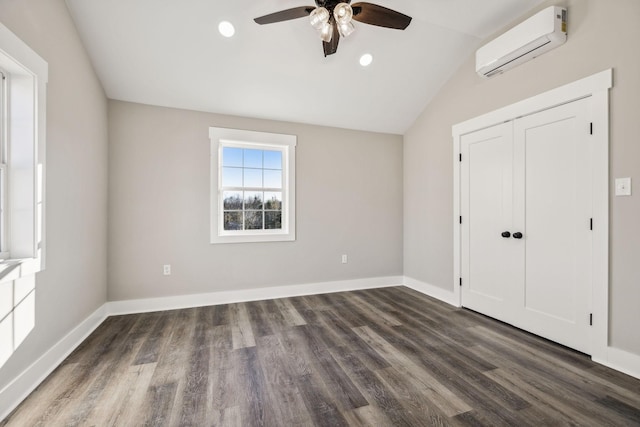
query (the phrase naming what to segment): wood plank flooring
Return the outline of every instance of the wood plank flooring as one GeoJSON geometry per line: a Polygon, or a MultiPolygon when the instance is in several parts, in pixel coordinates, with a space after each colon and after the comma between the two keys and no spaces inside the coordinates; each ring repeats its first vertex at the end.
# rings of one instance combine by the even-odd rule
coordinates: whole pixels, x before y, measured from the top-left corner
{"type": "Polygon", "coordinates": [[[448,426],[540,426],[545,425],[640,426],[640,381],[591,362],[586,356],[472,312],[448,306],[404,287],[388,288],[111,317],[78,347],[0,426],[448,426]]]}

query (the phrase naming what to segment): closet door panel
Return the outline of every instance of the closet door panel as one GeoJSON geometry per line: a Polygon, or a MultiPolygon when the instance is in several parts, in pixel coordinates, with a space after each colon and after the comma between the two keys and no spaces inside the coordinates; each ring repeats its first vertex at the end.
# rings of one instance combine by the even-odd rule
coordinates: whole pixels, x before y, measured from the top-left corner
{"type": "Polygon", "coordinates": [[[461,149],[463,157],[461,172],[462,197],[461,204],[463,221],[462,226],[462,254],[463,276],[462,302],[464,306],[500,319],[506,321],[511,321],[513,317],[513,305],[514,287],[523,281],[518,275],[517,266],[520,262],[517,248],[510,238],[502,237],[502,233],[511,229],[513,221],[513,162],[512,123],[506,123],[463,136],[461,149]]]}
{"type": "Polygon", "coordinates": [[[589,227],[591,207],[590,187],[591,153],[585,109],[586,100],[581,100],[525,117],[514,122],[515,172],[514,177],[516,217],[516,228],[524,230],[524,238],[520,241],[525,248],[524,282],[517,299],[523,311],[518,317],[517,325],[538,334],[582,351],[588,352],[588,315],[590,304],[591,277],[590,273],[591,233],[589,227]]]}
{"type": "Polygon", "coordinates": [[[465,135],[461,139],[462,158],[460,184],[462,223],[461,229],[462,305],[586,353],[590,352],[589,316],[591,304],[591,200],[592,142],[588,132],[588,98],[567,104],[465,135]]]}

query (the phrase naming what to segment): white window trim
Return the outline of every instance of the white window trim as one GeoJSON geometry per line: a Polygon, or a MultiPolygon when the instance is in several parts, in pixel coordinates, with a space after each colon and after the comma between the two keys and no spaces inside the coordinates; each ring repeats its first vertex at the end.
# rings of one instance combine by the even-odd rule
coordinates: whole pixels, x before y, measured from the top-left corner
{"type": "Polygon", "coordinates": [[[211,181],[210,194],[210,240],[211,244],[228,243],[272,242],[294,241],[296,237],[295,197],[296,193],[295,182],[295,150],[298,138],[294,135],[279,134],[224,128],[210,127],[209,131],[211,160],[210,161],[211,181]],[[235,146],[243,147],[252,146],[262,149],[274,149],[282,151],[283,173],[282,230],[249,230],[227,231],[223,230],[222,221],[222,208],[220,200],[221,186],[220,154],[223,146],[235,146]]]}
{"type": "Polygon", "coordinates": [[[6,112],[7,104],[6,90],[8,79],[8,73],[0,68],[0,158],[0,261],[9,258],[7,233],[8,229],[7,219],[8,215],[7,208],[7,192],[8,188],[7,183],[7,160],[8,156],[7,137],[7,132],[8,120],[6,112]]]}
{"type": "Polygon", "coordinates": [[[46,86],[48,78],[48,64],[36,53],[5,26],[0,23],[0,66],[7,74],[7,147],[8,155],[6,172],[7,178],[7,221],[6,240],[8,255],[4,262],[12,265],[19,261],[22,265],[21,270],[27,271],[31,274],[44,269],[44,214],[45,192],[44,186],[45,166],[46,106],[46,86]],[[20,120],[12,119],[19,116],[20,120]]]}

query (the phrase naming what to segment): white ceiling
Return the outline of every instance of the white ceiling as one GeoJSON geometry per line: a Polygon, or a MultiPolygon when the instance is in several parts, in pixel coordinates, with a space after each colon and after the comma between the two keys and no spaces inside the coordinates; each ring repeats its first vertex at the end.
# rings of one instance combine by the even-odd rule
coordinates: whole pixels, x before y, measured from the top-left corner
{"type": "Polygon", "coordinates": [[[405,31],[393,30],[355,22],[356,32],[349,37],[341,39],[337,54],[324,58],[320,39],[306,18],[262,26],[253,22],[253,18],[284,9],[314,4],[311,0],[66,0],[68,6],[108,97],[114,99],[163,106],[243,116],[400,134],[407,130],[445,81],[477,48],[481,40],[508,24],[538,4],[542,0],[370,0],[413,17],[412,23],[405,31]],[[236,27],[236,35],[228,40],[218,33],[217,26],[221,20],[229,20],[236,27]],[[375,56],[372,65],[364,69],[358,64],[359,56],[368,52],[375,56]]]}

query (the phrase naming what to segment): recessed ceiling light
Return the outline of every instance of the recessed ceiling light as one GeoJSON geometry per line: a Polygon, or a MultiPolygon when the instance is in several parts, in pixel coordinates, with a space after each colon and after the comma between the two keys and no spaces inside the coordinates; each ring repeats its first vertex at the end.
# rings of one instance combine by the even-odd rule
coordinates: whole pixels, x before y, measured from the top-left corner
{"type": "Polygon", "coordinates": [[[227,21],[223,21],[219,23],[218,29],[221,35],[225,37],[232,37],[235,33],[235,29],[233,25],[229,22],[227,21]]]}
{"type": "Polygon", "coordinates": [[[369,66],[372,62],[373,61],[373,57],[371,54],[367,53],[361,56],[359,61],[361,66],[365,67],[369,66]]]}

